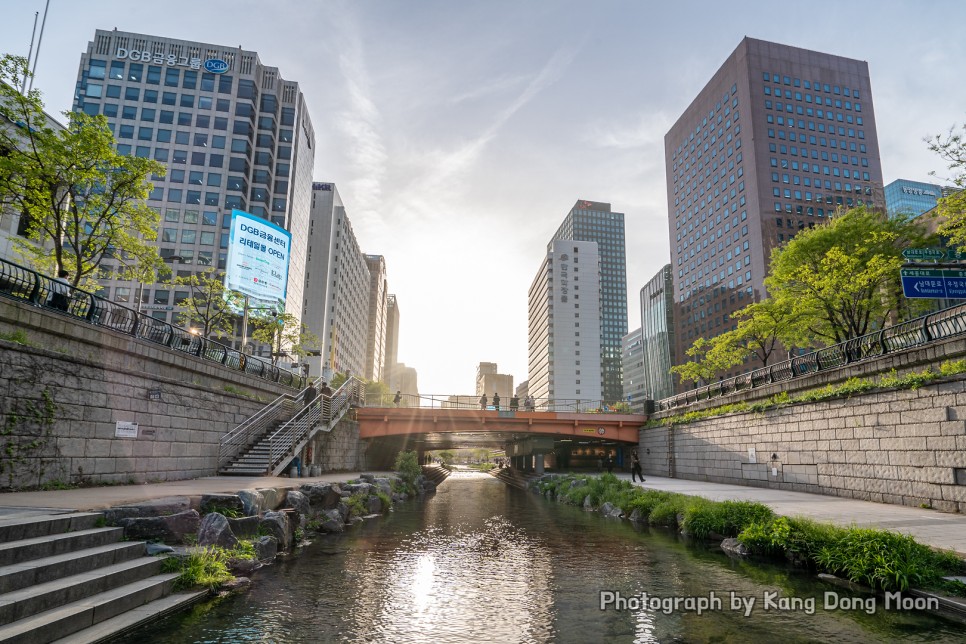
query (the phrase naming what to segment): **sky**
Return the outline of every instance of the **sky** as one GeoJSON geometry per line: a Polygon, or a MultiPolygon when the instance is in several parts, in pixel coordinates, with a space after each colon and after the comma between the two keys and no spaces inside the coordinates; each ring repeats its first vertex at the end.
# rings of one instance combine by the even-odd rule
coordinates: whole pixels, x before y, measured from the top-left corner
{"type": "MultiPolygon", "coordinates": [[[[554,232],[577,200],[603,201],[625,214],[629,331],[640,327],[639,289],[670,259],[663,135],[745,36],[868,61],[885,184],[898,178],[934,182],[948,173],[923,140],[964,122],[966,84],[958,81],[966,62],[966,42],[947,27],[966,21],[966,4],[960,0],[906,1],[824,0],[782,5],[773,2],[477,0],[350,0],[167,0],[161,1],[51,0],[34,80],[51,114],[70,109],[79,60],[97,28],[109,28],[256,50],[263,64],[278,67],[283,78],[298,82],[305,96],[316,135],[314,180],[336,183],[363,253],[385,255],[390,292],[397,295],[401,315],[399,360],[417,369],[420,394],[473,393],[478,362],[494,362],[518,384],[527,378],[527,293],[554,232]]],[[[27,55],[35,12],[43,13],[45,0],[0,0],[0,52],[27,55]]]]}

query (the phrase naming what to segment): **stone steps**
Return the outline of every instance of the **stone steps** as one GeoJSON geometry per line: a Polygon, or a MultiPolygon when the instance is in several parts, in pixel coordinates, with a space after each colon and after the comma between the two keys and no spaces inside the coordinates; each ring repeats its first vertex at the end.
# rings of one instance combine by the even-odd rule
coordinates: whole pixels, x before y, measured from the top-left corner
{"type": "Polygon", "coordinates": [[[205,592],[172,594],[177,574],[161,574],[161,558],[146,556],[144,542],[122,542],[123,528],[96,528],[101,518],[100,513],[66,513],[43,516],[0,517],[0,643],[34,644],[74,637],[73,641],[100,641],[203,597],[205,592]]]}

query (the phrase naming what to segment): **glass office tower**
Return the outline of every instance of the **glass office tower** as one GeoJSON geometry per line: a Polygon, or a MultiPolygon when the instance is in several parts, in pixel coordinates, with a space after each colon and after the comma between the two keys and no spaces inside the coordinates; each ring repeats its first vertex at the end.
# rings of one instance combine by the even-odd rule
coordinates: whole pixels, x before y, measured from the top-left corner
{"type": "MultiPolygon", "coordinates": [[[[314,148],[314,132],[299,84],[284,79],[276,68],[263,65],[257,53],[233,47],[117,31],[97,30],[80,62],[73,110],[107,117],[121,153],[156,159],[169,167],[166,177],[156,177],[148,204],[162,215],[157,246],[176,275],[185,276],[209,266],[225,268],[231,209],[247,211],[287,229],[292,235],[286,310],[300,320],[305,305],[303,292],[314,148]]],[[[157,319],[173,322],[178,303],[188,297],[187,291],[164,284],[139,284],[115,279],[121,258],[103,267],[100,277],[103,296],[136,307],[137,290],[141,290],[141,308],[157,319]]]]}
{"type": "Polygon", "coordinates": [[[548,246],[548,253],[555,240],[592,241],[598,244],[600,267],[599,299],[600,303],[601,396],[604,401],[613,403],[623,400],[622,369],[622,341],[628,330],[627,318],[626,271],[624,225],[624,213],[612,212],[610,203],[578,200],[566,217],[548,246]]]}

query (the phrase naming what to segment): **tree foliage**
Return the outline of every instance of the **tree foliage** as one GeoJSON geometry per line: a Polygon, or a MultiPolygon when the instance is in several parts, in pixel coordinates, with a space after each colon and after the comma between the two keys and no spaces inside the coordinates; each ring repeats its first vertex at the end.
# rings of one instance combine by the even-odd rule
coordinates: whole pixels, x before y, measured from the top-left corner
{"type": "Polygon", "coordinates": [[[201,326],[200,335],[205,338],[231,336],[234,332],[234,323],[237,317],[238,294],[225,288],[222,275],[209,266],[200,273],[174,279],[171,284],[188,287],[189,297],[179,304],[185,309],[178,313],[177,324],[186,327],[197,323],[201,326]]]}
{"type": "Polygon", "coordinates": [[[156,239],[160,213],[146,206],[145,201],[152,187],[150,175],[165,175],[165,166],[153,160],[121,155],[114,149],[114,138],[105,117],[66,112],[67,128],[55,128],[44,112],[40,93],[35,90],[22,95],[17,89],[29,74],[26,58],[4,55],[0,60],[0,147],[7,153],[0,157],[0,203],[27,218],[27,241],[18,240],[18,250],[33,266],[51,272],[63,269],[71,271],[74,285],[95,273],[104,258],[121,253],[136,257],[140,262],[150,263],[157,250],[150,242],[156,239]]]}
{"type": "Polygon", "coordinates": [[[884,326],[889,316],[900,308],[902,297],[898,272],[904,261],[901,253],[904,248],[924,245],[928,236],[920,224],[902,215],[892,218],[862,206],[838,212],[823,225],[802,231],[784,246],[773,250],[765,285],[776,306],[796,322],[790,339],[800,346],[813,346],[818,341],[829,344],[840,343],[884,326]]]}
{"type": "Polygon", "coordinates": [[[271,347],[273,365],[277,364],[280,356],[290,354],[297,356],[305,355],[308,351],[321,345],[319,338],[297,319],[294,315],[280,311],[261,312],[251,319],[255,329],[252,338],[257,341],[267,344],[271,347]]]}
{"type": "Polygon", "coordinates": [[[966,247],[966,137],[966,125],[963,125],[961,134],[952,128],[944,135],[938,135],[926,139],[930,150],[938,154],[947,164],[947,168],[955,173],[949,180],[960,190],[939,199],[937,207],[937,216],[942,219],[938,232],[949,239],[950,244],[958,248],[966,247]]]}

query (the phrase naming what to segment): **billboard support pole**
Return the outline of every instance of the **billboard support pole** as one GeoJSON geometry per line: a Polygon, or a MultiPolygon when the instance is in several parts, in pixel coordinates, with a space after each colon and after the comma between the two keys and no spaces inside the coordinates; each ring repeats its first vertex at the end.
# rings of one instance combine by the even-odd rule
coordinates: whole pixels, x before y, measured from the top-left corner
{"type": "Polygon", "coordinates": [[[246,349],[248,341],[249,310],[249,296],[244,295],[243,315],[241,341],[241,347],[240,349],[241,353],[246,353],[246,349]]]}

